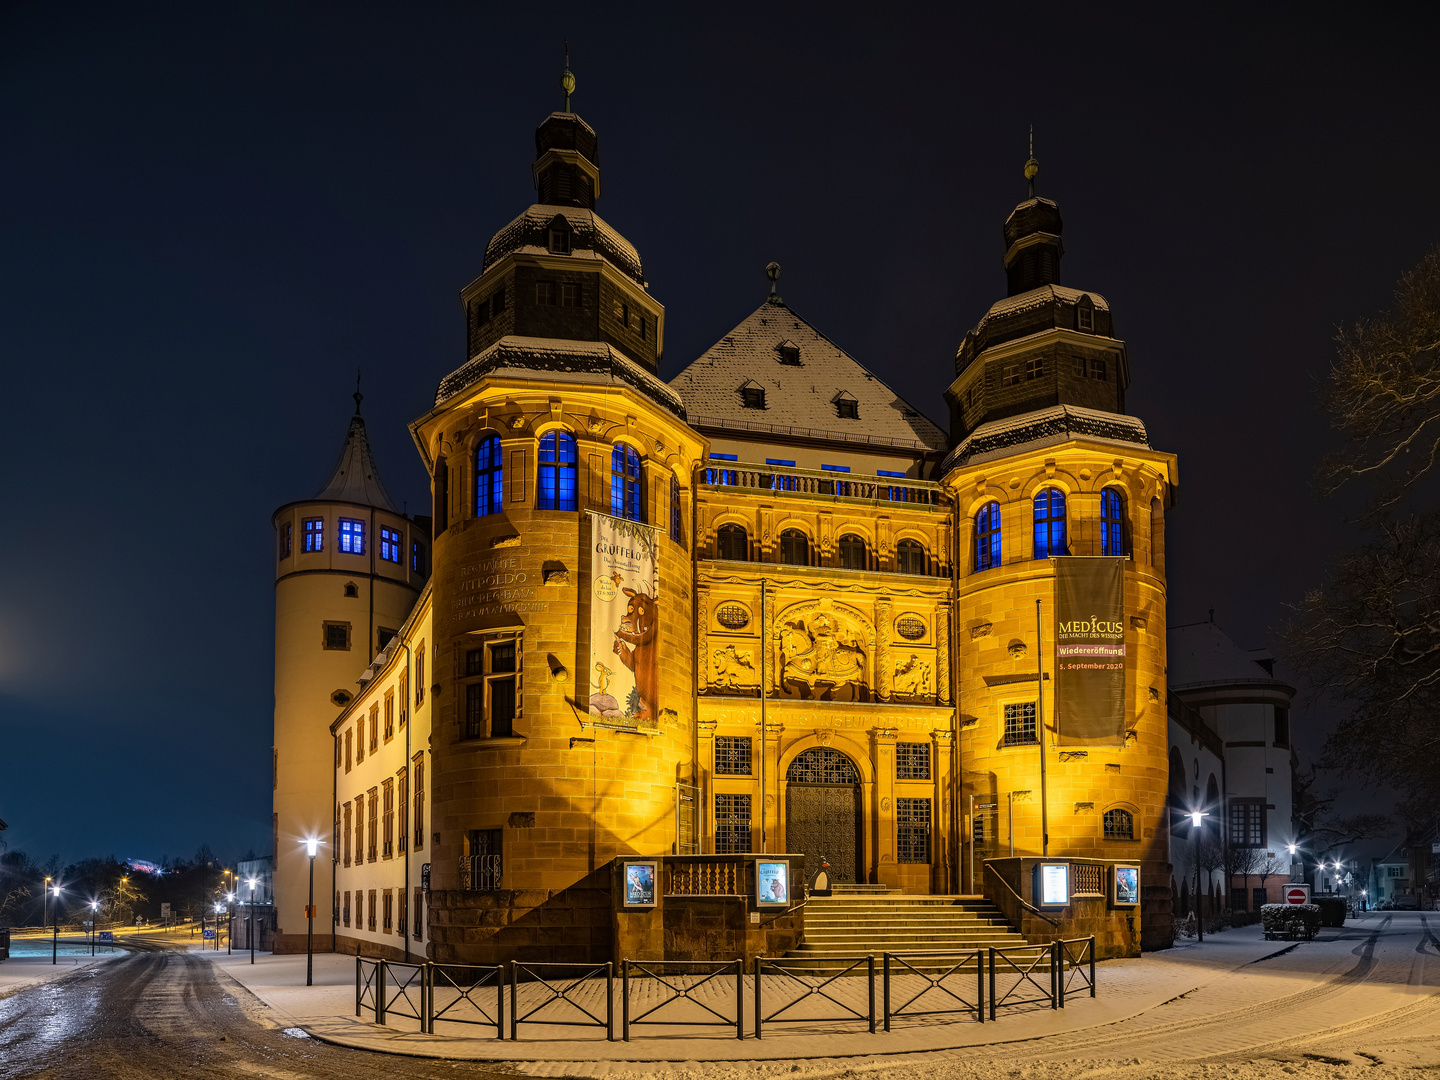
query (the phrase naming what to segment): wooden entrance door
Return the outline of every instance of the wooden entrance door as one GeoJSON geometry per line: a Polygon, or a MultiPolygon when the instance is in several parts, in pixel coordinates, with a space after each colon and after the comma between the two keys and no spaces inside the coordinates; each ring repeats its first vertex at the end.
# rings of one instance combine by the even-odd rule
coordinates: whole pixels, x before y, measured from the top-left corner
{"type": "Polygon", "coordinates": [[[786,851],[805,854],[805,879],[807,884],[820,869],[822,859],[830,864],[831,881],[845,883],[858,882],[863,868],[862,813],[859,774],[853,762],[841,752],[817,746],[802,753],[789,766],[786,777],[786,851]]]}

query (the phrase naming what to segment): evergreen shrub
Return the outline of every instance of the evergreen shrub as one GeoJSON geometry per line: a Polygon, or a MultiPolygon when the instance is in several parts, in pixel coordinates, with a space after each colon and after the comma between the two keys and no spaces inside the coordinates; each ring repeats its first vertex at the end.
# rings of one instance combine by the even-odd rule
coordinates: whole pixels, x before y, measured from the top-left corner
{"type": "Polygon", "coordinates": [[[1263,927],[1266,938],[1295,938],[1312,939],[1321,925],[1321,910],[1319,904],[1309,903],[1304,905],[1272,904],[1263,905],[1261,910],[1263,927]]]}

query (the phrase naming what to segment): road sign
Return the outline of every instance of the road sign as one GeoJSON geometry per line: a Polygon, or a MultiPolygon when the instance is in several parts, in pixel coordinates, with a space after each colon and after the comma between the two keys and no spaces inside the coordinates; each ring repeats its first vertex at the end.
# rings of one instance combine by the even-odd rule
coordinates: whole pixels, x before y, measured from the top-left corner
{"type": "Polygon", "coordinates": [[[203,938],[208,939],[213,939],[217,932],[212,928],[207,928],[203,930],[203,938]]]}
{"type": "Polygon", "coordinates": [[[171,914],[171,906],[170,902],[161,902],[161,917],[168,919],[171,914]]]}
{"type": "Polygon", "coordinates": [[[106,942],[113,941],[113,932],[109,931],[101,931],[99,935],[99,941],[106,942]]]}
{"type": "Polygon", "coordinates": [[[1282,887],[1282,903],[1289,905],[1302,905],[1310,902],[1310,885],[1301,883],[1288,883],[1282,887]]]}

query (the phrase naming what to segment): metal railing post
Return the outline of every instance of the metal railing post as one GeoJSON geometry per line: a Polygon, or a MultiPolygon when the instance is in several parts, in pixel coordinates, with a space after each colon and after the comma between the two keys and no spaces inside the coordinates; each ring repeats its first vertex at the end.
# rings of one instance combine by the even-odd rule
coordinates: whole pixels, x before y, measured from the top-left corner
{"type": "Polygon", "coordinates": [[[978,1022],[983,1024],[985,1020],[985,976],[984,949],[977,949],[976,953],[977,973],[977,1000],[976,1009],[978,1022]]]}
{"type": "Polygon", "coordinates": [[[997,1016],[996,1005],[996,985],[995,962],[996,951],[994,947],[989,947],[989,978],[990,1000],[989,1008],[991,1021],[995,1021],[997,1016]]]}
{"type": "Polygon", "coordinates": [[[510,965],[511,1014],[510,1037],[513,1042],[518,1039],[518,994],[517,987],[518,973],[518,962],[511,960],[510,965]]]}
{"type": "Polygon", "coordinates": [[[385,1023],[385,960],[376,960],[376,969],[375,1022],[380,1025],[385,1023]]]}
{"type": "MultiPolygon", "coordinates": [[[[630,962],[627,957],[621,961],[622,983],[622,1041],[628,1042],[630,1037],[629,1032],[629,968],[630,962]]],[[[677,794],[677,808],[678,806],[678,792],[677,794]]]]}
{"type": "Polygon", "coordinates": [[[614,961],[606,961],[606,994],[607,998],[606,1009],[607,1014],[606,1018],[607,1040],[614,1042],[613,1005],[613,977],[614,961]]]}
{"type": "Polygon", "coordinates": [[[360,957],[357,952],[356,961],[355,1004],[355,1015],[358,1019],[361,1014],[361,1003],[362,993],[361,989],[362,975],[362,962],[360,957]]]}
{"type": "Polygon", "coordinates": [[[868,985],[869,1031],[873,1035],[876,1030],[875,987],[875,956],[871,953],[867,955],[868,985]]]}
{"type": "Polygon", "coordinates": [[[887,1033],[891,1031],[891,957],[889,952],[884,952],[883,957],[883,1011],[884,1029],[887,1033]]]}
{"type": "Polygon", "coordinates": [[[1057,941],[1052,941],[1050,948],[1051,1004],[1052,1010],[1059,1007],[1056,976],[1057,966],[1057,951],[1060,947],[1057,941]]]}
{"type": "Polygon", "coordinates": [[[762,960],[758,955],[755,959],[754,987],[755,1009],[755,1036],[758,1041],[762,1038],[763,1007],[762,988],[762,960]]]}
{"type": "Polygon", "coordinates": [[[433,1035],[433,992],[433,966],[427,962],[421,966],[422,1014],[423,1015],[421,1031],[433,1035]]]}
{"type": "Polygon", "coordinates": [[[1065,965],[1068,958],[1068,950],[1064,941],[1060,940],[1055,943],[1058,963],[1058,974],[1057,989],[1058,1005],[1060,1009],[1065,1008],[1065,965]]]}
{"type": "Polygon", "coordinates": [[[1092,998],[1096,996],[1096,967],[1095,936],[1092,934],[1089,944],[1089,965],[1090,995],[1092,998]]]}
{"type": "Polygon", "coordinates": [[[502,964],[497,967],[497,997],[496,1036],[497,1040],[504,1041],[504,1026],[505,976],[504,966],[502,964]]]}
{"type": "Polygon", "coordinates": [[[743,990],[744,964],[742,959],[735,960],[737,977],[736,988],[737,992],[736,1005],[736,1039],[743,1041],[744,1037],[743,1030],[743,1013],[744,995],[743,990]]]}

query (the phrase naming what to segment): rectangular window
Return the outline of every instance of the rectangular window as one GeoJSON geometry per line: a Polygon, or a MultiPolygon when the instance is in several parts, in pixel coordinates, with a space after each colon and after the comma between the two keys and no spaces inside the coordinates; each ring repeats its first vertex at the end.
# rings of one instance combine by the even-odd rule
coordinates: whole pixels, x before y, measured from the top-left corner
{"type": "Polygon", "coordinates": [[[424,751],[416,754],[414,760],[415,787],[414,800],[414,850],[418,851],[423,850],[424,840],[424,794],[425,774],[424,751]]]}
{"type": "Polygon", "coordinates": [[[368,808],[367,861],[372,862],[376,861],[378,857],[379,839],[379,787],[372,787],[367,794],[368,808]]]}
{"type": "Polygon", "coordinates": [[[628,327],[630,323],[628,304],[622,303],[616,315],[623,326],[628,327]]]}
{"type": "Polygon", "coordinates": [[[930,863],[931,802],[930,798],[896,798],[897,844],[897,862],[902,863],[930,863]]]}
{"type": "Polygon", "coordinates": [[[1024,361],[1024,376],[1025,380],[1030,381],[1037,379],[1043,376],[1044,372],[1044,367],[1043,358],[1029,358],[1024,361]]]}
{"type": "Polygon", "coordinates": [[[720,854],[747,853],[751,847],[751,796],[747,794],[716,794],[715,799],[715,853],[720,854]]]}
{"type": "Polygon", "coordinates": [[[561,284],[561,304],[565,307],[581,307],[581,287],[579,283],[573,282],[566,282],[561,284]]]}
{"type": "Polygon", "coordinates": [[[379,702],[371,705],[369,713],[369,752],[373,754],[378,751],[379,743],[379,702]]]}
{"type": "Polygon", "coordinates": [[[368,908],[367,929],[371,932],[376,932],[376,890],[372,889],[368,891],[368,908]]]}
{"type": "Polygon", "coordinates": [[[399,936],[404,937],[407,931],[407,897],[403,889],[397,891],[397,913],[395,933],[399,936]]]}
{"type": "Polygon", "coordinates": [[[487,892],[500,890],[502,886],[503,870],[503,829],[485,829],[481,830],[470,830],[468,834],[468,865],[462,868],[462,888],[466,887],[465,876],[468,869],[468,890],[487,892]]]}
{"type": "Polygon", "coordinates": [[[397,564],[401,563],[403,548],[403,534],[399,531],[382,526],[380,530],[381,540],[381,559],[397,564]]]}
{"type": "Polygon", "coordinates": [[[490,313],[492,318],[506,310],[506,300],[505,289],[502,287],[493,294],[490,300],[490,313]]]}
{"type": "Polygon", "coordinates": [[[553,282],[545,281],[541,281],[536,283],[535,287],[536,291],[536,304],[543,306],[555,305],[555,287],[553,282]]]}
{"type": "MultiPolygon", "coordinates": [[[[347,801],[344,806],[343,829],[343,864],[346,868],[351,865],[352,851],[351,841],[352,811],[351,804],[347,801]]],[[[348,905],[348,894],[346,904],[348,905]]]]}
{"type": "Polygon", "coordinates": [[[403,854],[407,848],[409,823],[408,780],[408,768],[400,770],[397,774],[397,806],[398,812],[397,839],[398,851],[403,854]]]}
{"type": "Polygon", "coordinates": [[[1107,364],[1105,358],[1089,357],[1083,361],[1083,373],[1087,378],[1102,381],[1108,381],[1107,364]]]}
{"type": "Polygon", "coordinates": [[[1230,841],[1232,846],[1247,848],[1265,847],[1265,799],[1246,799],[1231,799],[1229,807],[1230,829],[1230,841]]]}
{"type": "Polygon", "coordinates": [[[1036,727],[1036,710],[1034,702],[1017,704],[1008,704],[1004,706],[1004,723],[1003,746],[1025,745],[1033,745],[1038,742],[1036,727]]]}
{"type": "Polygon", "coordinates": [[[854,419],[858,419],[858,402],[850,399],[840,399],[835,402],[838,418],[854,419]]]}
{"type": "Polygon", "coordinates": [[[642,314],[638,319],[638,331],[640,339],[643,341],[647,340],[647,320],[642,314]]]}
{"type": "Polygon", "coordinates": [[[1004,365],[1002,371],[1002,376],[1001,380],[1002,386],[1013,386],[1018,385],[1021,381],[1021,368],[1019,364],[1012,362],[1004,365]]]}
{"type": "Polygon", "coordinates": [[[365,800],[363,794],[354,800],[355,806],[355,831],[354,835],[355,847],[355,865],[362,865],[364,860],[365,800]]]}
{"type": "Polygon", "coordinates": [[[562,254],[569,254],[571,250],[571,239],[569,229],[564,227],[552,227],[549,231],[549,247],[552,252],[562,254]]]}
{"type": "Polygon", "coordinates": [[[395,730],[394,717],[395,695],[393,690],[387,690],[384,699],[384,737],[386,742],[393,740],[395,730]]]}
{"type": "Polygon", "coordinates": [[[323,648],[327,650],[346,650],[350,648],[349,637],[350,625],[346,623],[334,623],[328,622],[323,624],[323,631],[324,641],[323,648]]]}
{"type": "Polygon", "coordinates": [[[323,551],[323,544],[324,522],[323,518],[309,518],[304,520],[304,552],[309,553],[323,551]]]}
{"type": "Polygon", "coordinates": [[[752,740],[748,737],[715,737],[715,774],[720,775],[736,775],[749,776],[752,772],[752,740]]]}
{"type": "Polygon", "coordinates": [[[383,627],[378,627],[377,632],[376,652],[383,651],[395,636],[397,631],[383,627]]]}
{"type": "Polygon", "coordinates": [[[1386,867],[1387,872],[1386,877],[1394,879],[1405,878],[1405,867],[1397,865],[1391,865],[1386,867]]]}
{"type": "Polygon", "coordinates": [[[347,728],[345,734],[345,745],[344,764],[345,772],[350,773],[352,766],[353,742],[353,729],[347,728]]]}
{"type": "Polygon", "coordinates": [[[283,560],[292,554],[293,530],[293,524],[287,521],[279,528],[279,559],[283,560]]]}
{"type": "Polygon", "coordinates": [[[416,886],[414,890],[414,919],[413,936],[415,940],[421,940],[423,935],[423,921],[424,899],[422,887],[416,886]]]}
{"type": "Polygon", "coordinates": [[[787,467],[795,467],[796,463],[794,460],[776,459],[766,458],[766,464],[787,467]]]}
{"type": "Polygon", "coordinates": [[[1276,707],[1274,711],[1274,736],[1273,741],[1275,746],[1283,748],[1289,748],[1289,734],[1290,710],[1285,707],[1276,707]]]}
{"type": "Polygon", "coordinates": [[[1082,306],[1077,308],[1078,326],[1080,329],[1089,330],[1093,328],[1093,311],[1089,307],[1082,306]]]}
{"type": "Polygon", "coordinates": [[[931,747],[929,743],[896,743],[896,780],[931,781],[931,747]]]}
{"type": "Polygon", "coordinates": [[[489,298],[483,298],[474,304],[475,312],[475,319],[477,327],[485,325],[491,319],[490,308],[491,306],[489,298]]]}
{"type": "Polygon", "coordinates": [[[411,549],[412,573],[423,576],[426,574],[425,547],[419,540],[412,540],[411,549]]]}
{"type": "Polygon", "coordinates": [[[398,678],[397,691],[398,706],[399,710],[398,717],[398,725],[402,730],[406,725],[408,714],[408,673],[402,670],[398,678]]]}
{"type": "Polygon", "coordinates": [[[474,679],[465,684],[464,738],[504,738],[514,735],[513,722],[519,714],[520,666],[518,637],[507,636],[466,652],[464,670],[466,679],[474,679]]]}
{"type": "Polygon", "coordinates": [[[388,859],[394,857],[395,798],[394,778],[388,778],[383,781],[383,797],[384,819],[382,857],[388,859]]]}
{"type": "Polygon", "coordinates": [[[509,737],[513,735],[513,722],[515,717],[516,693],[515,680],[510,678],[490,680],[490,734],[492,738],[509,737]]]}
{"type": "Polygon", "coordinates": [[[363,555],[365,551],[364,523],[358,520],[341,518],[339,522],[339,547],[341,552],[357,555],[363,555]]]}
{"type": "Polygon", "coordinates": [[[464,738],[469,739],[483,738],[485,734],[484,709],[484,684],[478,682],[465,685],[465,727],[464,738]]]}
{"type": "Polygon", "coordinates": [[[347,889],[343,894],[342,918],[343,926],[350,927],[351,909],[350,903],[351,897],[351,892],[347,889]]]}
{"type": "Polygon", "coordinates": [[[415,658],[416,673],[415,694],[415,704],[417,708],[423,704],[425,696],[426,642],[422,639],[416,651],[415,658]]]}
{"type": "Polygon", "coordinates": [[[472,649],[465,652],[465,676],[471,676],[484,674],[484,649],[472,649]]]}
{"type": "Polygon", "coordinates": [[[357,765],[364,760],[365,754],[366,738],[365,734],[366,724],[365,715],[362,713],[357,717],[356,728],[357,735],[356,740],[356,756],[355,758],[357,765]]]}

